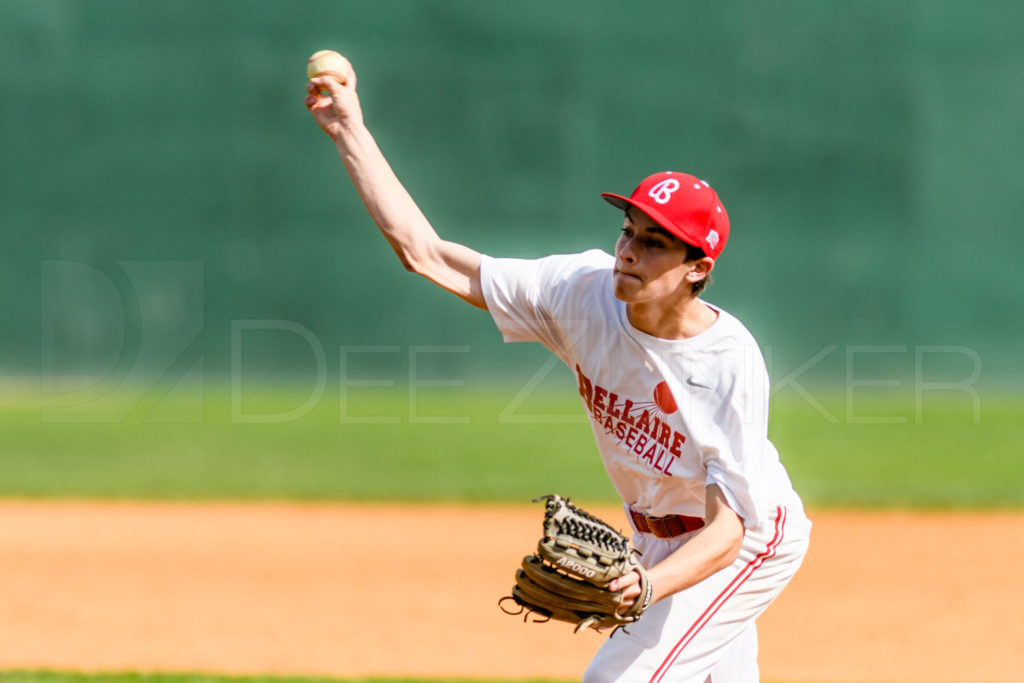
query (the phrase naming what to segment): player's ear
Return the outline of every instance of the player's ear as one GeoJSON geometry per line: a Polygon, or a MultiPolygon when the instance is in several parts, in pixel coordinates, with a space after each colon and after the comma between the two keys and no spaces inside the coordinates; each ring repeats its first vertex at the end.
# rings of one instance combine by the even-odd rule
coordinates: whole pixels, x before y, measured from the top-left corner
{"type": "Polygon", "coordinates": [[[714,268],[715,262],[713,258],[705,256],[705,257],[690,262],[693,267],[685,276],[687,281],[691,283],[695,283],[710,276],[711,272],[714,268]]]}

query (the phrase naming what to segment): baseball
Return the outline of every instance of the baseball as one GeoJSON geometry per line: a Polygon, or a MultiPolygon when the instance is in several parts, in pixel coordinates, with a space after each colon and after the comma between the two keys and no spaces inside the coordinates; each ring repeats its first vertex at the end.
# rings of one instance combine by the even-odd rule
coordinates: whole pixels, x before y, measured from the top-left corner
{"type": "Polygon", "coordinates": [[[348,60],[336,51],[330,50],[320,50],[311,55],[307,62],[307,77],[312,78],[318,76],[329,76],[343,85],[354,85],[354,72],[348,60]]]}

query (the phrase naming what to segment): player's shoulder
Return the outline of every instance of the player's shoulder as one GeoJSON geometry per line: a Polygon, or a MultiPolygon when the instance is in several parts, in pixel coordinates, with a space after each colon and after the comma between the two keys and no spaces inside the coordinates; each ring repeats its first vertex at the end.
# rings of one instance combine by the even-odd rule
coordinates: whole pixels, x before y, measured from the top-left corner
{"type": "Polygon", "coordinates": [[[486,297],[499,289],[519,291],[536,305],[552,312],[556,309],[565,309],[571,311],[595,304],[594,297],[610,289],[611,275],[614,264],[614,257],[598,248],[576,253],[554,254],[534,259],[483,257],[481,264],[481,279],[486,297]]]}
{"type": "Polygon", "coordinates": [[[590,319],[608,307],[606,301],[611,295],[611,275],[614,264],[614,257],[599,249],[593,249],[578,253],[553,255],[545,258],[540,273],[538,285],[541,289],[540,295],[546,309],[556,318],[590,319]]]}
{"type": "Polygon", "coordinates": [[[614,257],[600,249],[592,249],[581,252],[565,254],[557,254],[546,257],[542,260],[553,270],[557,270],[567,275],[574,275],[598,272],[609,271],[614,266],[614,257]]]}
{"type": "Polygon", "coordinates": [[[719,306],[705,303],[718,313],[718,318],[712,327],[705,346],[716,353],[747,353],[760,348],[753,334],[739,318],[719,306]]]}
{"type": "Polygon", "coordinates": [[[541,282],[542,286],[559,289],[590,285],[599,281],[609,279],[614,263],[614,257],[599,249],[593,249],[578,253],[550,255],[539,260],[541,282]]]}
{"type": "Polygon", "coordinates": [[[718,306],[703,302],[718,313],[718,319],[715,324],[716,327],[723,338],[732,339],[744,343],[755,341],[754,336],[742,321],[738,317],[718,306]]]}
{"type": "Polygon", "coordinates": [[[718,318],[712,328],[714,333],[703,348],[715,358],[715,364],[722,375],[719,380],[728,384],[727,376],[755,371],[761,374],[764,369],[763,355],[755,337],[739,318],[720,307],[712,305],[711,307],[718,313],[718,318]]]}

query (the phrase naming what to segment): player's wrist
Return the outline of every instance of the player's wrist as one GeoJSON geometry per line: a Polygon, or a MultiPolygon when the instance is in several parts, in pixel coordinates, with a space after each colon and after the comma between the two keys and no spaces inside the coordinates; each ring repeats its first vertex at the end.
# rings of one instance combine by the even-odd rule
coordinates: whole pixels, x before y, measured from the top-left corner
{"type": "Polygon", "coordinates": [[[336,145],[340,146],[350,147],[354,146],[364,136],[368,136],[369,132],[362,120],[346,119],[337,122],[329,128],[328,133],[336,145]]]}

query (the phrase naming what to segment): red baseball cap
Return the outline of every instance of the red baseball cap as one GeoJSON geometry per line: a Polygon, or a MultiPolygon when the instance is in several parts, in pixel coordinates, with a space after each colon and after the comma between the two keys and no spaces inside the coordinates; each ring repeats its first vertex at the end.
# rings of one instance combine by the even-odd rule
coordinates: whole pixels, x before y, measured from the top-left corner
{"type": "Polygon", "coordinates": [[[717,259],[725,246],[729,235],[729,218],[716,192],[704,181],[685,173],[666,171],[654,174],[644,179],[628,198],[614,193],[602,193],[602,197],[623,211],[632,205],[644,212],[659,225],[689,244],[701,248],[709,257],[717,259]]]}

